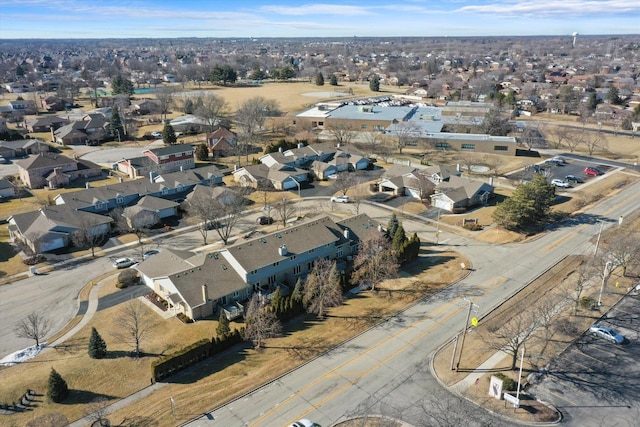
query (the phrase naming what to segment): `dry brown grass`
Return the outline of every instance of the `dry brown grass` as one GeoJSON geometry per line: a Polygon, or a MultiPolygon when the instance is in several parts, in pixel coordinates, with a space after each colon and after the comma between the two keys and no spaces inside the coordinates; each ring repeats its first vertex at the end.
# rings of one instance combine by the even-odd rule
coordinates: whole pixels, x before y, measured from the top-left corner
{"type": "MultiPolygon", "coordinates": [[[[411,304],[428,293],[443,287],[457,279],[462,272],[456,266],[467,260],[452,252],[441,252],[422,257],[407,268],[399,278],[380,285],[377,291],[363,294],[348,300],[341,306],[331,310],[328,318],[321,321],[311,317],[304,317],[289,325],[285,337],[269,340],[267,347],[259,351],[245,347],[236,352],[207,360],[191,370],[169,380],[168,384],[153,394],[110,416],[112,423],[134,418],[150,420],[160,426],[168,426],[189,419],[195,415],[242,394],[306,361],[366,329],[377,322],[411,304]],[[178,420],[174,421],[166,403],[170,397],[174,397],[178,411],[178,420]]],[[[127,357],[128,348],[116,342],[112,336],[119,307],[98,311],[88,326],[61,348],[44,354],[28,362],[2,370],[3,381],[0,387],[0,400],[11,402],[16,399],[29,387],[44,394],[49,371],[53,367],[65,378],[73,392],[65,406],[43,402],[31,412],[11,416],[9,420],[19,426],[33,418],[55,411],[64,413],[70,420],[80,418],[92,398],[103,396],[115,401],[150,384],[150,363],[162,354],[168,354],[202,338],[210,338],[215,334],[216,320],[206,320],[186,325],[173,318],[163,322],[158,316],[154,338],[142,344],[147,356],[137,360],[127,357]],[[109,358],[101,360],[88,359],[86,351],[91,326],[95,326],[108,344],[109,358]]],[[[115,287],[108,283],[106,290],[115,287]]]]}
{"type": "Polygon", "coordinates": [[[602,179],[576,191],[570,194],[567,199],[560,203],[553,206],[554,212],[562,212],[568,214],[574,214],[579,213],[589,206],[601,200],[606,197],[612,196],[624,188],[637,182],[640,178],[636,173],[616,173],[609,175],[605,175],[602,179]]]}
{"type": "MultiPolygon", "coordinates": [[[[570,256],[545,273],[541,277],[483,318],[473,332],[466,337],[459,372],[450,369],[453,346],[452,342],[446,345],[435,355],[433,363],[438,378],[448,386],[458,383],[495,353],[487,343],[487,337],[493,329],[515,317],[525,309],[541,299],[550,298],[556,301],[566,300],[567,296],[574,290],[577,279],[577,268],[585,259],[575,256],[570,256]]],[[[558,314],[550,331],[552,339],[546,342],[527,343],[523,378],[530,372],[535,372],[559,354],[597,319],[601,316],[601,312],[578,308],[577,316],[572,314],[573,302],[568,302],[566,308],[558,314]]],[[[517,371],[511,371],[511,356],[505,356],[497,365],[483,374],[479,384],[469,388],[467,396],[481,405],[490,407],[494,411],[526,421],[540,421],[539,417],[551,417],[552,413],[541,407],[535,408],[538,412],[532,414],[524,410],[514,411],[512,407],[487,396],[487,392],[491,375],[499,371],[517,381],[517,371]]],[[[629,277],[622,277],[622,268],[617,268],[609,282],[614,283],[619,282],[620,287],[608,286],[602,296],[603,311],[607,310],[624,296],[627,288],[633,285],[633,280],[629,277]]],[[[640,233],[640,214],[626,222],[629,232],[640,233]]],[[[583,292],[582,297],[590,296],[597,298],[599,287],[596,283],[583,292]]],[[[532,401],[526,401],[524,405],[531,405],[532,401]]]]}

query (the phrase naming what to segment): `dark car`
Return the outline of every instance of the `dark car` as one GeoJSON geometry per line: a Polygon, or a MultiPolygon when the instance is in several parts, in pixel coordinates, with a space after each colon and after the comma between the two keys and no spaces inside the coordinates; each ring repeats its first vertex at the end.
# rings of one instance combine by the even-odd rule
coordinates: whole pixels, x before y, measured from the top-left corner
{"type": "Polygon", "coordinates": [[[604,172],[597,168],[593,167],[588,167],[584,169],[584,173],[588,175],[595,176],[599,176],[604,174],[604,172]]]}
{"type": "Polygon", "coordinates": [[[565,177],[565,181],[569,182],[578,183],[584,183],[584,180],[574,175],[568,175],[565,177]]]}
{"type": "Polygon", "coordinates": [[[273,218],[269,216],[261,216],[257,218],[256,222],[260,225],[268,225],[273,223],[273,218]]]}

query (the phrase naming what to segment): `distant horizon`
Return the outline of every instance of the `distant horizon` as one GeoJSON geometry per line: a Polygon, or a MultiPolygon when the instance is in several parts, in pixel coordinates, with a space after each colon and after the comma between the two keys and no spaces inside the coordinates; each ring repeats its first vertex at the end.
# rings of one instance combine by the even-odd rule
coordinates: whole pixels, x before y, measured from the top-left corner
{"type": "Polygon", "coordinates": [[[451,0],[399,0],[391,4],[382,0],[324,0],[318,3],[289,0],[274,2],[262,0],[220,1],[184,0],[180,2],[169,0],[95,0],[89,3],[78,0],[2,0],[0,11],[0,40],[89,40],[112,39],[249,39],[334,38],[390,38],[409,37],[426,38],[449,37],[522,37],[570,36],[575,32],[586,37],[601,35],[617,36],[638,34],[640,30],[640,0],[451,0]]]}

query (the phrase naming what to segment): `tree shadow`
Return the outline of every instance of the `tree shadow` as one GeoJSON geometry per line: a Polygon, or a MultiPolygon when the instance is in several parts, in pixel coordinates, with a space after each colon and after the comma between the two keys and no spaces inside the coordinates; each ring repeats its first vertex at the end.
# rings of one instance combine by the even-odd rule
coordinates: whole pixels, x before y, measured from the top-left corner
{"type": "Polygon", "coordinates": [[[69,389],[69,396],[61,403],[66,405],[83,404],[88,404],[97,400],[95,399],[103,398],[109,400],[113,400],[119,397],[100,393],[95,393],[89,390],[69,389]]]}
{"type": "Polygon", "coordinates": [[[155,427],[159,425],[158,421],[156,421],[147,417],[141,416],[133,416],[124,418],[120,424],[112,424],[113,427],[155,427]]]}

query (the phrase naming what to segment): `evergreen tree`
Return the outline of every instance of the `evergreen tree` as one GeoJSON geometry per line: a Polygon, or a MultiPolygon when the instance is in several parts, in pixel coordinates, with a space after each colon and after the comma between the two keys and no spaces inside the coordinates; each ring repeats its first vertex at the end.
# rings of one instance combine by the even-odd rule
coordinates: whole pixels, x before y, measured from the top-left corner
{"type": "Polygon", "coordinates": [[[338,86],[338,81],[336,76],[334,75],[336,74],[331,74],[330,79],[330,85],[333,86],[338,86]]]}
{"type": "Polygon", "coordinates": [[[170,123],[165,123],[162,133],[162,138],[164,143],[168,145],[171,145],[176,143],[177,142],[177,138],[173,127],[170,123]]]}
{"type": "Polygon", "coordinates": [[[376,74],[369,79],[369,87],[371,91],[378,92],[380,91],[380,80],[378,76],[376,74]]]}
{"type": "Polygon", "coordinates": [[[112,94],[114,95],[123,94],[131,96],[134,92],[134,88],[133,83],[129,80],[123,77],[122,75],[118,74],[112,80],[112,94]]]}
{"type": "Polygon", "coordinates": [[[49,399],[53,402],[57,403],[61,402],[68,397],[69,391],[68,386],[65,380],[52,368],[48,381],[48,386],[47,395],[49,399]]]}
{"type": "Polygon", "coordinates": [[[193,114],[195,107],[194,103],[190,98],[186,98],[183,104],[183,110],[184,114],[193,114]]]}
{"type": "Polygon", "coordinates": [[[320,72],[318,72],[316,76],[315,81],[316,86],[322,86],[325,84],[323,74],[320,72]]]}
{"type": "Polygon", "coordinates": [[[392,247],[394,251],[398,251],[399,252],[401,251],[406,240],[407,240],[405,232],[403,227],[402,224],[399,224],[396,229],[394,234],[392,238],[392,247]]]}
{"type": "Polygon", "coordinates": [[[24,69],[19,65],[16,68],[15,75],[16,73],[16,77],[24,77],[25,73],[24,69]]]}
{"type": "Polygon", "coordinates": [[[388,237],[392,239],[395,235],[397,227],[398,229],[399,222],[395,213],[392,213],[387,225],[387,233],[388,237]]]}
{"type": "Polygon", "coordinates": [[[226,317],[223,311],[221,311],[219,318],[218,325],[216,329],[217,336],[221,339],[224,339],[229,336],[231,332],[230,327],[229,321],[226,317]]]}
{"type": "Polygon", "coordinates": [[[597,96],[595,92],[591,92],[587,100],[586,106],[589,111],[593,112],[596,110],[597,106],[599,103],[597,96]]]}
{"type": "Polygon", "coordinates": [[[122,138],[125,136],[124,127],[122,123],[118,109],[114,106],[111,111],[110,126],[110,130],[112,138],[117,138],[119,142],[122,142],[122,138]]]}
{"type": "Polygon", "coordinates": [[[252,67],[251,78],[254,80],[264,80],[266,77],[266,75],[264,71],[263,72],[259,64],[255,64],[253,68],[252,67]]]}
{"type": "Polygon", "coordinates": [[[208,147],[206,143],[201,143],[196,147],[195,154],[197,159],[201,161],[208,161],[209,159],[209,152],[208,147]]]}
{"type": "Polygon", "coordinates": [[[547,183],[546,178],[543,174],[534,174],[532,181],[518,186],[510,198],[506,199],[503,203],[499,204],[493,214],[493,218],[497,224],[511,230],[521,230],[530,227],[535,227],[548,221],[551,214],[551,205],[555,199],[555,187],[547,183]]]}
{"type": "Polygon", "coordinates": [[[234,83],[237,79],[237,74],[235,70],[228,65],[221,65],[216,64],[212,68],[210,75],[210,81],[213,83],[219,83],[221,82],[224,86],[228,83],[234,83]]]}
{"type": "Polygon", "coordinates": [[[618,88],[614,86],[610,86],[609,88],[606,96],[607,100],[610,104],[617,105],[621,104],[622,102],[621,98],[619,97],[619,93],[618,88]]]}
{"type": "Polygon", "coordinates": [[[92,329],[88,347],[88,353],[90,357],[96,359],[100,359],[104,358],[107,354],[107,346],[105,342],[95,328],[96,327],[92,327],[92,329]]]}

